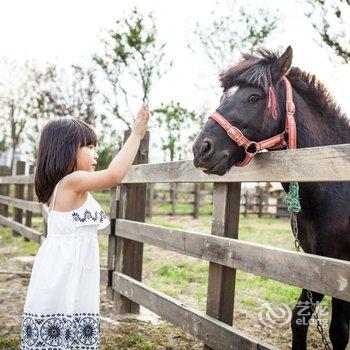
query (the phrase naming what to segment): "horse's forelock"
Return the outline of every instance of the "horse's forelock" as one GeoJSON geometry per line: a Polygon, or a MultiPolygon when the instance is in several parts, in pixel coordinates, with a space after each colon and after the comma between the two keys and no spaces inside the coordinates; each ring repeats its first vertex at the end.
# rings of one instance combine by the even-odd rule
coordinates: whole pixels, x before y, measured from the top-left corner
{"type": "Polygon", "coordinates": [[[272,83],[271,78],[271,65],[278,59],[278,55],[270,51],[263,49],[259,49],[256,54],[244,54],[242,60],[236,65],[229,68],[220,74],[220,79],[221,85],[224,91],[228,90],[232,86],[250,85],[260,87],[264,89],[267,93],[269,87],[272,83]]]}

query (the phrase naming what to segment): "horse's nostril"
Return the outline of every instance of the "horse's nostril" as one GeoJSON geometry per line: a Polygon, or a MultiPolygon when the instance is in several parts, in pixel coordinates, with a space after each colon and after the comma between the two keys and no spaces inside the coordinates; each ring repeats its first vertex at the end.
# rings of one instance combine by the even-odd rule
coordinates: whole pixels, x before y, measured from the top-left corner
{"type": "Polygon", "coordinates": [[[209,143],[210,142],[204,142],[203,145],[202,149],[203,153],[205,153],[209,152],[211,147],[209,143]]]}
{"type": "Polygon", "coordinates": [[[209,139],[204,139],[203,144],[202,142],[201,152],[203,156],[207,156],[212,154],[214,151],[214,147],[213,142],[209,139]]]}

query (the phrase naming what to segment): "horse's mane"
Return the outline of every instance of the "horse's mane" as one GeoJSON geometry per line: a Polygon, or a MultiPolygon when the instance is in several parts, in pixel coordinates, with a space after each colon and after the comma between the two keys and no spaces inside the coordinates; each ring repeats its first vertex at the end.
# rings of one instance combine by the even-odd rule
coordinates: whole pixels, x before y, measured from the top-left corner
{"type": "MultiPolygon", "coordinates": [[[[330,127],[334,127],[335,122],[347,130],[350,128],[349,121],[336,103],[323,83],[320,82],[314,74],[307,73],[296,67],[292,67],[287,74],[292,86],[314,111],[322,117],[323,122],[327,123],[330,127]]],[[[262,88],[267,92],[268,88],[272,83],[271,66],[280,58],[278,54],[265,49],[258,49],[255,54],[244,54],[242,59],[238,64],[231,67],[220,74],[221,85],[224,91],[228,90],[231,86],[254,86],[262,88]]]]}
{"type": "Polygon", "coordinates": [[[287,75],[293,87],[303,98],[312,109],[322,116],[322,118],[329,126],[333,125],[335,120],[344,124],[349,129],[349,121],[334,100],[326,86],[318,80],[316,76],[310,73],[305,72],[298,68],[293,67],[287,75]]]}

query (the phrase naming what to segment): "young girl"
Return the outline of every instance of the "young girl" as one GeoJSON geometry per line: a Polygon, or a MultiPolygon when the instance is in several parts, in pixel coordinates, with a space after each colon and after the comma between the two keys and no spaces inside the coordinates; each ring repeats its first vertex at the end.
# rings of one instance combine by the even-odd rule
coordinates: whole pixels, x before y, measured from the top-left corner
{"type": "Polygon", "coordinates": [[[100,269],[97,230],[109,226],[109,219],[89,191],[96,191],[117,186],[122,180],[131,166],[140,144],[140,140],[144,137],[149,119],[148,107],[142,106],[137,116],[130,136],[123,147],[105,170],[94,172],[98,157],[95,148],[98,140],[93,129],[83,121],[73,118],[60,118],[49,122],[44,128],[41,135],[34,179],[35,191],[40,202],[48,203],[49,207],[47,236],[42,243],[37,253],[33,267],[25,303],[21,331],[21,350],[36,349],[99,349],[99,307],[100,269]]]}

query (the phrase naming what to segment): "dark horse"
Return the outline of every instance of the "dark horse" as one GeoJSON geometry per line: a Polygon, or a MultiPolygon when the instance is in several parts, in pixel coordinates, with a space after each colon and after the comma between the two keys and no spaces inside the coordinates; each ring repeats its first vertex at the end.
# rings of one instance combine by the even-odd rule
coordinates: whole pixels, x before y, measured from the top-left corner
{"type": "MultiPolygon", "coordinates": [[[[289,46],[281,56],[266,50],[259,50],[256,55],[244,55],[242,61],[223,72],[220,76],[223,92],[217,112],[234,126],[240,129],[249,140],[260,141],[281,133],[284,129],[286,106],[286,93],[283,81],[284,75],[291,82],[295,106],[295,117],[297,128],[297,147],[301,148],[350,143],[350,127],[349,122],[336,105],[325,87],[314,76],[292,66],[292,50],[289,46]],[[269,100],[269,90],[274,89],[277,118],[273,117],[269,100]]],[[[300,183],[299,193],[300,197],[301,211],[298,215],[298,227],[300,243],[305,252],[335,258],[350,260],[350,183],[300,183]]],[[[194,165],[209,174],[224,175],[232,166],[245,160],[245,150],[230,139],[224,129],[215,120],[209,119],[193,145],[194,165]]],[[[346,349],[349,337],[350,303],[333,297],[332,302],[332,316],[329,333],[334,349],[346,349]]],[[[291,325],[293,334],[292,349],[306,349],[308,322],[313,312],[305,310],[301,316],[297,306],[293,310],[291,325]]],[[[308,306],[307,290],[302,291],[297,305],[308,306]]],[[[320,302],[324,295],[312,291],[313,302],[320,302]]],[[[283,188],[288,191],[289,183],[282,183],[283,188]]]]}

